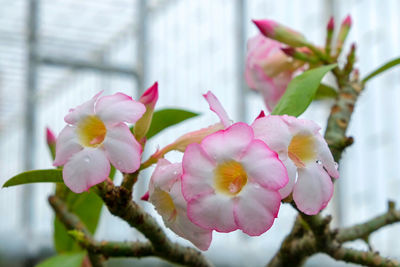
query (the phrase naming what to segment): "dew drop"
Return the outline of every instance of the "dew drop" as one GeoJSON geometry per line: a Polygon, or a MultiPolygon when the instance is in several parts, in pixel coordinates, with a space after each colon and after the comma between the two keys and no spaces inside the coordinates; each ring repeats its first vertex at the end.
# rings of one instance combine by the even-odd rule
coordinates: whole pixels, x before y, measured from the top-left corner
{"type": "Polygon", "coordinates": [[[320,165],[322,164],[322,161],[321,160],[317,160],[316,163],[320,165]]]}
{"type": "Polygon", "coordinates": [[[90,158],[86,156],[85,158],[84,156],[84,160],[87,164],[88,163],[90,162],[90,158]]]}
{"type": "Polygon", "coordinates": [[[334,165],[337,170],[338,168],[338,163],[336,162],[334,162],[334,165]]]}
{"type": "Polygon", "coordinates": [[[177,175],[178,173],[179,172],[175,171],[174,170],[173,175],[177,175]]]}

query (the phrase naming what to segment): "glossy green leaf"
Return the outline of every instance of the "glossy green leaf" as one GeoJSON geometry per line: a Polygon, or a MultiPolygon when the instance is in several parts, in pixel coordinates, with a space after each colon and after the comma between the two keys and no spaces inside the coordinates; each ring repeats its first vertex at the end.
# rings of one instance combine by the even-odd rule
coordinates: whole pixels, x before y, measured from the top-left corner
{"type": "Polygon", "coordinates": [[[324,66],[312,69],[305,72],[297,76],[290,82],[286,91],[272,112],[272,114],[277,115],[283,115],[285,114],[295,116],[297,117],[305,111],[313,99],[320,84],[322,79],[328,71],[332,70],[337,64],[332,64],[330,65],[324,66]]]}
{"type": "Polygon", "coordinates": [[[178,109],[163,109],[154,112],[151,125],[146,135],[147,139],[149,139],[168,127],[175,125],[181,122],[199,115],[198,113],[191,112],[186,110],[178,109]]]}
{"type": "Polygon", "coordinates": [[[36,265],[36,267],[79,267],[81,266],[85,256],[85,252],[80,252],[78,253],[74,253],[60,254],[47,259],[44,261],[36,265]]]}
{"type": "MultiPolygon", "coordinates": [[[[103,204],[101,200],[95,193],[91,192],[85,192],[80,194],[76,194],[70,191],[69,191],[66,197],[66,203],[69,211],[77,215],[91,233],[94,234],[96,230],[99,220],[101,213],[101,209],[103,204]]],[[[57,251],[59,252],[77,251],[81,250],[77,243],[73,240],[67,232],[68,231],[62,223],[55,217],[54,224],[54,245],[57,251]]]]}
{"type": "Polygon", "coordinates": [[[378,75],[387,70],[400,64],[400,57],[398,57],[386,63],[365,77],[362,81],[364,83],[378,75]]]}
{"type": "Polygon", "coordinates": [[[318,100],[331,99],[336,97],[337,95],[337,90],[327,85],[321,83],[315,95],[314,100],[318,100]]]}
{"type": "Polygon", "coordinates": [[[62,170],[58,169],[47,169],[43,170],[33,170],[24,172],[17,175],[9,179],[3,186],[3,187],[7,187],[25,184],[33,183],[50,182],[61,183],[63,182],[62,175],[62,170]]]}

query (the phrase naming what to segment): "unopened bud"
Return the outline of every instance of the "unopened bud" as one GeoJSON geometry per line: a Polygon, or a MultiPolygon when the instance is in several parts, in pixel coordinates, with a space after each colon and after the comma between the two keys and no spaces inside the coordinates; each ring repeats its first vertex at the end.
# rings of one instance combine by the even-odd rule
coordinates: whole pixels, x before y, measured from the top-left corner
{"type": "Polygon", "coordinates": [[[327,30],[329,31],[333,31],[335,26],[334,17],[332,16],[329,21],[327,25],[327,30]]]}
{"type": "Polygon", "coordinates": [[[143,115],[136,123],[134,129],[135,136],[138,141],[141,142],[146,135],[149,129],[151,124],[154,111],[154,108],[158,99],[158,84],[156,81],[150,88],[146,90],[140,98],[139,101],[144,104],[146,108],[146,112],[143,115]]]}
{"type": "Polygon", "coordinates": [[[338,34],[336,49],[337,49],[336,55],[339,56],[342,49],[344,43],[350,30],[352,24],[352,20],[350,15],[348,15],[343,21],[341,25],[341,27],[338,34]]]}
{"type": "Polygon", "coordinates": [[[253,23],[257,26],[261,33],[267,37],[288,45],[294,47],[298,47],[305,46],[309,43],[306,40],[303,35],[289,28],[274,21],[270,20],[253,20],[253,23]]]}
{"type": "Polygon", "coordinates": [[[46,142],[51,154],[53,161],[55,158],[56,140],[56,138],[54,134],[50,128],[46,127],[46,142]]]}

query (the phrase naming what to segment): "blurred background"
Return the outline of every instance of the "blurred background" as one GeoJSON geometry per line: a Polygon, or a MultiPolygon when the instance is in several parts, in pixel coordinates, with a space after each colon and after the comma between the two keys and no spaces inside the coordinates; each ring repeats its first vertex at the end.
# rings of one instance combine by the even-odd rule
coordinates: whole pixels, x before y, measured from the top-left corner
{"type": "MultiPolygon", "coordinates": [[[[202,116],[165,131],[149,143],[144,154],[144,158],[185,132],[207,126],[218,120],[200,95],[210,89],[215,93],[234,120],[251,122],[264,106],[260,96],[248,90],[243,77],[247,39],[257,33],[250,19],[271,18],[305,34],[308,39],[322,46],[324,42],[326,25],[331,15],[335,17],[337,26],[348,13],[354,18],[346,49],[352,40],[357,43],[358,67],[363,77],[379,65],[400,54],[400,2],[395,0],[304,0],[300,1],[246,0],[49,0],[0,0],[0,184],[23,170],[52,167],[45,141],[45,126],[50,127],[58,134],[65,124],[63,118],[69,109],[85,101],[101,90],[108,94],[120,91],[136,98],[155,81],[159,82],[160,97],[157,107],[177,107],[202,113],[202,116]]],[[[348,134],[355,136],[355,144],[348,149],[340,165],[341,177],[336,185],[335,198],[324,212],[334,214],[336,226],[348,226],[368,219],[386,211],[388,199],[400,202],[400,73],[398,68],[371,81],[357,104],[348,134]]],[[[38,259],[52,255],[52,238],[53,214],[47,203],[47,197],[55,189],[51,183],[0,189],[0,266],[32,266],[38,259]]],[[[263,266],[274,254],[293,223],[295,214],[290,207],[283,205],[278,218],[271,230],[259,237],[250,238],[238,232],[223,235],[215,233],[212,245],[205,254],[218,266],[263,266]]],[[[97,240],[135,240],[143,237],[104,209],[96,235],[97,240]]],[[[386,256],[400,259],[400,248],[398,244],[400,229],[400,224],[384,228],[371,236],[372,246],[386,256]]],[[[324,128],[329,112],[329,102],[316,102],[302,117],[315,120],[324,128]]],[[[344,266],[318,254],[308,262],[308,266],[344,266]]],[[[138,199],[146,189],[150,170],[143,173],[135,189],[138,199]]],[[[139,266],[163,266],[168,264],[153,258],[134,262],[139,266]]],[[[132,261],[111,261],[110,267],[132,263],[132,261]]],[[[367,250],[365,243],[353,242],[352,246],[367,250]]],[[[172,239],[190,244],[167,230],[172,239]]],[[[166,157],[178,162],[181,156],[177,153],[166,157]]],[[[149,204],[138,201],[150,212],[155,214],[149,204]]]]}

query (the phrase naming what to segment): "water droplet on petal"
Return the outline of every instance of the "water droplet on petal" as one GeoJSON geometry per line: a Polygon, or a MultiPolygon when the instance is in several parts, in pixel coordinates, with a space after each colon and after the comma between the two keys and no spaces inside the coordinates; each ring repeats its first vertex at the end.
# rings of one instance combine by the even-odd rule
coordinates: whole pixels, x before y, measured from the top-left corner
{"type": "Polygon", "coordinates": [[[338,163],[336,162],[334,162],[334,165],[337,170],[338,168],[338,163]]]}
{"type": "Polygon", "coordinates": [[[322,161],[321,160],[317,160],[316,163],[320,165],[322,164],[322,161]]]}
{"type": "Polygon", "coordinates": [[[87,155],[85,158],[84,156],[84,161],[88,163],[90,162],[90,159],[87,155]]]}
{"type": "Polygon", "coordinates": [[[178,173],[179,172],[175,171],[174,170],[173,175],[177,175],[178,173]]]}

